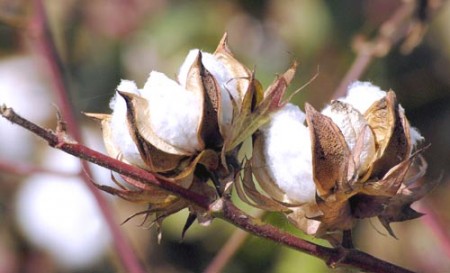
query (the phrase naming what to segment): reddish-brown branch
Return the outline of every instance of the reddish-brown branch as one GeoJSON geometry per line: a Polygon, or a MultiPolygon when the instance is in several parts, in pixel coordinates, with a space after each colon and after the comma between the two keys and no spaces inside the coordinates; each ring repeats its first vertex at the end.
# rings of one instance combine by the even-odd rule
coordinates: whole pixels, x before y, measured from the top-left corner
{"type": "MultiPolygon", "coordinates": [[[[168,181],[158,179],[152,174],[146,171],[122,162],[95,151],[75,142],[68,140],[66,135],[62,132],[55,133],[49,130],[44,129],[25,119],[16,114],[12,109],[5,106],[0,106],[0,115],[14,123],[19,125],[45,139],[51,146],[64,151],[75,156],[133,178],[144,183],[162,188],[190,201],[192,204],[204,209],[208,209],[215,217],[220,218],[240,228],[257,236],[268,239],[286,246],[322,259],[330,266],[347,265],[359,268],[370,272],[403,273],[410,273],[410,271],[378,259],[368,254],[353,249],[335,248],[329,248],[312,243],[294,236],[275,227],[268,224],[264,224],[243,212],[236,207],[227,199],[219,199],[213,203],[206,197],[190,191],[176,185],[168,181]]],[[[131,251],[128,255],[132,255],[131,251]]]]}
{"type": "Polygon", "coordinates": [[[355,249],[333,248],[324,247],[296,237],[289,233],[280,230],[272,225],[260,223],[259,221],[244,213],[236,207],[228,200],[224,200],[221,207],[221,212],[216,216],[254,235],[265,238],[292,248],[319,258],[325,261],[331,267],[344,266],[350,266],[370,272],[401,273],[412,273],[410,271],[374,257],[368,254],[355,249]]]}

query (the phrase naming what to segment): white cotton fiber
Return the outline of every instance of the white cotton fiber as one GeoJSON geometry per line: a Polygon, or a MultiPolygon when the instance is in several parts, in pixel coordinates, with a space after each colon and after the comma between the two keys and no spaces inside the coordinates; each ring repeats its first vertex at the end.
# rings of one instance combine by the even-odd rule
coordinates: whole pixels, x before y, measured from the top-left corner
{"type": "MultiPolygon", "coordinates": [[[[413,127],[410,126],[410,136],[411,146],[414,147],[419,143],[423,141],[424,141],[425,138],[422,136],[417,128],[413,127]]],[[[402,111],[405,116],[405,111],[403,107],[400,104],[399,107],[400,111],[402,111]]]]}
{"type": "Polygon", "coordinates": [[[386,96],[386,92],[381,90],[378,86],[376,86],[369,82],[364,82],[356,81],[351,84],[348,88],[347,96],[339,99],[340,101],[345,102],[350,104],[361,113],[364,114],[373,103],[378,100],[386,96]]]}
{"type": "Polygon", "coordinates": [[[162,139],[173,146],[192,153],[202,149],[197,136],[197,131],[201,116],[202,103],[201,98],[194,93],[186,90],[176,82],[172,80],[162,73],[154,71],[152,71],[141,93],[142,97],[148,100],[150,115],[150,124],[154,132],[162,139]]]}
{"type": "Polygon", "coordinates": [[[313,202],[315,199],[316,188],[312,176],[312,167],[311,144],[309,130],[304,124],[305,118],[305,114],[296,106],[292,104],[287,104],[284,108],[273,114],[270,122],[261,129],[266,139],[266,145],[264,151],[269,170],[274,180],[280,189],[291,199],[298,202],[313,202]]]}
{"type": "MultiPolygon", "coordinates": [[[[116,93],[110,102],[110,107],[113,111],[110,123],[111,131],[111,135],[112,141],[120,152],[124,160],[131,164],[137,165],[142,167],[146,166],[142,159],[136,146],[129,132],[127,117],[127,113],[126,102],[120,95],[116,93]]],[[[122,80],[117,89],[119,91],[136,94],[139,94],[139,91],[136,85],[133,81],[126,80],[122,80]]],[[[113,156],[119,156],[117,155],[110,155],[113,156]]]]}

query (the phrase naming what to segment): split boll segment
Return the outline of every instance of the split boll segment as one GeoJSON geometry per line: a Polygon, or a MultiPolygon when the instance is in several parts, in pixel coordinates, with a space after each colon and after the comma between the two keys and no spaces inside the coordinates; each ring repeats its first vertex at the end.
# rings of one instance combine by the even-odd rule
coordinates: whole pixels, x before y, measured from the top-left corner
{"type": "MultiPolygon", "coordinates": [[[[242,143],[251,136],[269,117],[270,113],[283,106],[281,99],[295,72],[296,63],[287,72],[277,78],[264,92],[254,73],[236,59],[229,48],[225,34],[215,52],[211,54],[195,49],[190,51],[180,69],[176,81],[157,71],[152,71],[143,88],[138,88],[133,81],[122,80],[109,104],[113,114],[86,114],[101,121],[105,146],[110,156],[139,167],[155,174],[162,179],[166,179],[183,187],[204,194],[212,199],[217,197],[214,189],[205,183],[210,178],[214,178],[220,191],[236,176],[240,167],[236,157],[242,143]]],[[[190,205],[186,201],[157,188],[124,176],[118,176],[119,188],[101,186],[102,189],[131,201],[149,203],[149,212],[168,215],[190,205]]]]}
{"type": "Polygon", "coordinates": [[[307,103],[303,113],[297,106],[288,104],[272,115],[270,121],[259,129],[255,136],[253,156],[246,169],[252,171],[264,192],[256,193],[252,177],[247,175],[242,182],[243,186],[240,195],[254,205],[268,209],[283,211],[293,224],[307,233],[329,239],[332,243],[340,244],[342,231],[351,229],[359,218],[378,217],[387,230],[394,236],[390,223],[412,219],[421,215],[409,206],[432,188],[432,184],[424,184],[420,179],[425,173],[426,165],[416,145],[424,139],[417,130],[410,126],[403,109],[398,102],[393,91],[386,92],[368,82],[356,82],[349,86],[347,97],[333,101],[320,113],[307,103]]]}

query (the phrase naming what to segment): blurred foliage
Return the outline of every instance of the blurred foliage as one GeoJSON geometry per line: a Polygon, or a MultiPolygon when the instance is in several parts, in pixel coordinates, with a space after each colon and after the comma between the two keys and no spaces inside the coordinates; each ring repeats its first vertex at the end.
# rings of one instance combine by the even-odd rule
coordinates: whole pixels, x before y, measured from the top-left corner
{"type": "MultiPolygon", "coordinates": [[[[78,112],[107,112],[109,100],[121,78],[135,80],[141,87],[152,69],[174,76],[191,47],[213,52],[224,31],[228,32],[231,48],[242,62],[255,69],[257,76],[265,86],[273,80],[276,74],[284,71],[293,59],[300,61],[299,70],[291,91],[308,80],[319,70],[319,77],[293,100],[301,105],[307,101],[320,108],[329,99],[355,58],[351,45],[355,34],[361,34],[371,37],[383,21],[390,16],[401,1],[377,0],[349,0],[337,1],[311,0],[219,1],[119,0],[71,1],[46,0],[45,2],[55,40],[63,58],[72,98],[78,112]]],[[[437,179],[443,173],[442,184],[427,200],[443,219],[446,226],[450,228],[450,217],[446,211],[450,204],[448,179],[450,159],[450,4],[447,3],[431,22],[429,31],[421,45],[408,55],[402,55],[395,49],[387,57],[374,61],[362,79],[371,81],[385,89],[395,90],[413,125],[417,126],[432,146],[426,152],[429,168],[428,179],[437,179]]],[[[140,257],[150,272],[202,272],[235,228],[217,220],[208,228],[195,225],[181,243],[181,231],[187,213],[181,213],[165,221],[162,242],[158,245],[153,231],[138,227],[139,221],[132,221],[123,227],[130,235],[140,257]]],[[[361,249],[378,257],[419,271],[430,272],[450,272],[450,263],[433,236],[419,220],[393,225],[400,240],[379,234],[373,220],[362,223],[355,231],[356,245],[361,249]]],[[[251,237],[227,266],[225,272],[331,272],[322,261],[282,247],[274,243],[251,237]]],[[[0,56],[4,57],[33,52],[33,46],[27,37],[26,24],[30,12],[29,1],[0,0],[0,56]]],[[[14,192],[2,183],[0,187],[0,238],[10,238],[7,245],[14,245],[15,253],[23,256],[15,259],[20,262],[42,256],[23,241],[20,235],[7,233],[14,229],[8,207],[11,197],[5,192],[14,192]]],[[[111,254],[88,272],[115,272],[117,262],[111,254]]],[[[285,219],[270,214],[268,221],[284,229],[295,232],[285,219]]],[[[119,220],[136,211],[136,207],[125,206],[123,201],[119,220]]]]}

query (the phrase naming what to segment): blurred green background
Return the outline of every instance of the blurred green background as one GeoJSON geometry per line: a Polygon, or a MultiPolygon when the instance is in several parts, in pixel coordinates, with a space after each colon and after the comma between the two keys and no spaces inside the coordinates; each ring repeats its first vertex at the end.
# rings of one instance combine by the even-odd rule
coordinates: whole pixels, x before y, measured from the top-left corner
{"type": "MultiPolygon", "coordinates": [[[[121,0],[68,1],[46,0],[45,4],[52,32],[63,61],[70,88],[70,96],[77,112],[109,112],[108,104],[120,79],[132,79],[141,87],[152,69],[174,77],[189,50],[195,47],[212,53],[224,32],[228,32],[230,45],[237,58],[256,71],[257,78],[266,86],[294,60],[299,61],[299,68],[294,82],[290,88],[290,92],[304,84],[319,70],[319,77],[293,98],[301,107],[306,100],[318,108],[324,106],[355,59],[352,43],[356,34],[373,37],[381,23],[387,19],[403,1],[386,0],[342,1],[308,0],[218,1],[121,0]]],[[[361,79],[373,82],[385,90],[394,89],[412,124],[418,128],[432,146],[424,153],[430,166],[426,179],[442,181],[426,200],[426,207],[434,212],[449,236],[450,218],[450,192],[448,180],[450,159],[450,3],[444,4],[429,22],[429,29],[422,43],[408,55],[402,55],[396,47],[386,57],[375,60],[361,79]]],[[[217,220],[209,227],[194,226],[181,243],[181,231],[187,213],[183,212],[169,218],[164,224],[162,244],[157,244],[155,230],[139,227],[139,219],[122,226],[149,272],[202,272],[234,230],[230,225],[217,220]]],[[[421,219],[392,225],[399,240],[387,236],[375,219],[364,221],[355,229],[355,243],[358,248],[383,259],[422,272],[450,272],[449,251],[427,222],[421,219]]],[[[63,268],[42,250],[27,242],[17,225],[14,214],[15,195],[25,177],[0,171],[0,254],[14,262],[2,268],[0,257],[0,272],[123,272],[113,254],[109,253],[86,268],[63,268]]],[[[250,237],[225,268],[225,272],[348,272],[349,269],[331,270],[320,260],[254,237],[250,237]]],[[[26,23],[32,11],[29,0],[0,0],[0,62],[37,53],[35,46],[27,35],[26,23]]],[[[142,207],[114,199],[118,223],[142,207]]],[[[270,214],[267,220],[302,237],[280,215],[270,214]]],[[[40,105],[36,102],[34,111],[52,111],[50,104],[40,105]]],[[[31,156],[30,162],[40,162],[39,156],[43,148],[37,148],[31,156]]],[[[84,126],[92,128],[95,124],[78,114],[84,126]]],[[[0,149],[1,160],[15,160],[0,149]]],[[[50,88],[44,71],[43,82],[50,88]]],[[[26,73],[20,80],[27,82],[26,73]]]]}

